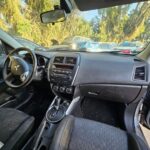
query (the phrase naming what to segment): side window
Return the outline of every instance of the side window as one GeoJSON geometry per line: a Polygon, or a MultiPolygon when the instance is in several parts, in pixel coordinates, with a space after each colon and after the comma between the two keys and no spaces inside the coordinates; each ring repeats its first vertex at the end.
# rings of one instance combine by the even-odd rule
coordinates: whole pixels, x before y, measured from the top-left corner
{"type": "Polygon", "coordinates": [[[1,69],[2,68],[6,58],[5,48],[3,43],[0,39],[0,71],[1,69]]]}
{"type": "Polygon", "coordinates": [[[3,62],[4,59],[3,57],[4,53],[3,55],[3,50],[1,46],[2,45],[2,41],[0,39],[0,81],[2,78],[2,71],[4,60],[3,62]]]}
{"type": "Polygon", "coordinates": [[[3,52],[0,48],[0,57],[4,56],[3,55],[3,52]]]}
{"type": "Polygon", "coordinates": [[[3,43],[0,39],[0,56],[6,55],[5,54],[5,52],[3,43]]]}

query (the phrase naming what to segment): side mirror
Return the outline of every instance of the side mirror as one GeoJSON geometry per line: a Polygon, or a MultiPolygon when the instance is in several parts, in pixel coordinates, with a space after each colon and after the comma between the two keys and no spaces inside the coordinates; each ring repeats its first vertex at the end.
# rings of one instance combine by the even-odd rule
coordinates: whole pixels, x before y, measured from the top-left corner
{"type": "Polygon", "coordinates": [[[60,9],[56,9],[58,10],[53,10],[45,12],[40,14],[41,22],[44,23],[51,23],[62,22],[66,19],[66,15],[64,10],[60,9]]]}

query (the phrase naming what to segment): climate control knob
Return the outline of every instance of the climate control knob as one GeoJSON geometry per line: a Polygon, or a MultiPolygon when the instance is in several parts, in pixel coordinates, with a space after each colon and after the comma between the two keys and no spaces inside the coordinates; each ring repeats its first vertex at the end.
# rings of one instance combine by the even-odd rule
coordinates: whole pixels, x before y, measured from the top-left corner
{"type": "Polygon", "coordinates": [[[64,87],[60,87],[60,89],[59,89],[61,93],[64,93],[66,88],[64,87]]]}
{"type": "Polygon", "coordinates": [[[73,88],[71,87],[67,88],[66,89],[66,93],[68,94],[72,94],[73,92],[73,88]]]}
{"type": "Polygon", "coordinates": [[[54,84],[53,89],[54,91],[58,91],[59,89],[59,87],[55,85],[54,84]]]}

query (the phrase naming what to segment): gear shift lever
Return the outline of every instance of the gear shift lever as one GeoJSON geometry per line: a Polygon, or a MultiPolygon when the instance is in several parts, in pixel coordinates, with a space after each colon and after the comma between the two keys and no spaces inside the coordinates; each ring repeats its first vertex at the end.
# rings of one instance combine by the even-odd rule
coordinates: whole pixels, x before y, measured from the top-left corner
{"type": "Polygon", "coordinates": [[[56,103],[55,107],[58,112],[59,109],[61,100],[62,99],[58,98],[56,99],[56,103]]]}
{"type": "Polygon", "coordinates": [[[51,123],[56,123],[62,120],[65,115],[66,109],[65,105],[62,103],[61,102],[61,98],[59,98],[57,97],[52,105],[48,111],[47,110],[46,117],[47,121],[51,123]]]}

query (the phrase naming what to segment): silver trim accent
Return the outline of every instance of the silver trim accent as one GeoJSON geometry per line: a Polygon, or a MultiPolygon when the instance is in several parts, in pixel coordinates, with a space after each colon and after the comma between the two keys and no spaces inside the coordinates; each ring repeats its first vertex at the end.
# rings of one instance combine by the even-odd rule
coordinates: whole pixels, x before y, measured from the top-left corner
{"type": "Polygon", "coordinates": [[[66,115],[70,115],[73,109],[77,102],[78,103],[80,99],[80,96],[77,96],[79,97],[74,98],[68,108],[66,112],[66,115]]]}
{"type": "Polygon", "coordinates": [[[37,150],[37,147],[39,143],[41,137],[46,125],[46,121],[44,121],[43,124],[42,128],[38,136],[34,147],[33,150],[37,150]]]}
{"type": "Polygon", "coordinates": [[[72,81],[71,86],[73,86],[77,75],[79,69],[79,65],[78,65],[74,76],[72,81]]]}
{"type": "Polygon", "coordinates": [[[55,96],[55,97],[48,109],[45,116],[47,121],[48,121],[47,114],[49,110],[53,107],[55,103],[57,98],[59,97],[57,96],[55,96]]]}
{"type": "MultiPolygon", "coordinates": [[[[34,145],[33,150],[37,150],[37,147],[39,143],[41,137],[46,125],[46,119],[43,123],[42,129],[41,129],[36,141],[35,146],[34,145]]],[[[50,105],[46,113],[47,113],[50,108],[52,107],[55,102],[57,98],[57,96],[56,96],[50,105]]]]}
{"type": "Polygon", "coordinates": [[[10,100],[6,102],[1,105],[0,104],[0,108],[1,108],[10,103],[16,100],[13,100],[15,99],[11,100],[10,100]]]}
{"type": "Polygon", "coordinates": [[[48,65],[47,76],[47,78],[50,83],[50,72],[51,62],[51,58],[48,65]]]}
{"type": "Polygon", "coordinates": [[[60,98],[57,96],[55,96],[54,100],[52,102],[47,111],[50,109],[51,109],[51,108],[54,104],[55,103],[57,98],[60,98]]]}
{"type": "Polygon", "coordinates": [[[0,141],[0,150],[4,145],[4,143],[0,141]]]}
{"type": "Polygon", "coordinates": [[[97,96],[99,94],[95,92],[90,92],[89,90],[88,94],[91,95],[93,95],[97,96]]]}
{"type": "Polygon", "coordinates": [[[142,98],[138,104],[134,114],[134,126],[136,133],[139,137],[143,138],[141,135],[141,131],[137,129],[141,128],[140,127],[140,122],[141,114],[138,113],[142,110],[143,106],[143,103],[144,99],[142,98]]]}

